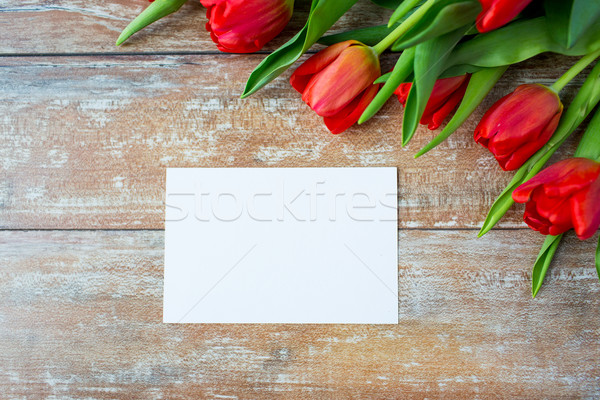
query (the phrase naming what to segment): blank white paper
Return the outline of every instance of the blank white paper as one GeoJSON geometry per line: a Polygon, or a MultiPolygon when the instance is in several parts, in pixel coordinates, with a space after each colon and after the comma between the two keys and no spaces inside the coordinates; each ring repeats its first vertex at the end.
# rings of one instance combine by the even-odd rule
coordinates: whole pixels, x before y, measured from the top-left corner
{"type": "Polygon", "coordinates": [[[169,323],[337,323],[394,324],[398,322],[397,248],[397,180],[395,168],[171,168],[167,170],[166,195],[164,297],[163,321],[169,323]]]}

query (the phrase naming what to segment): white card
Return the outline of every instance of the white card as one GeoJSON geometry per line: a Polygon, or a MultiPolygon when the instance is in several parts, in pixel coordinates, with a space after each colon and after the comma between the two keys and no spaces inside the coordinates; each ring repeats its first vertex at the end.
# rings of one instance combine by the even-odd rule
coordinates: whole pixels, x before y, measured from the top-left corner
{"type": "Polygon", "coordinates": [[[398,322],[397,247],[397,181],[396,168],[171,168],[167,170],[166,197],[164,301],[163,320],[168,323],[349,323],[394,324],[398,322]]]}

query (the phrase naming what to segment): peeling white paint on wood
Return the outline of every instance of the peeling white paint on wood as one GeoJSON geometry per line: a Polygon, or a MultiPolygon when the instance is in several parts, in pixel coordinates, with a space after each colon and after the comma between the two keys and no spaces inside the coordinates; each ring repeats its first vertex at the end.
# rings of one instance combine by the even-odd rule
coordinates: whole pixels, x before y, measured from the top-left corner
{"type": "MultiPolygon", "coordinates": [[[[245,100],[238,99],[246,77],[263,56],[203,56],[42,57],[2,59],[0,82],[11,82],[4,91],[5,100],[0,103],[0,115],[9,123],[0,125],[0,159],[4,174],[0,228],[143,228],[163,228],[164,171],[166,167],[265,167],[398,166],[400,227],[408,228],[475,228],[481,225],[489,208],[512,175],[500,170],[490,153],[474,143],[470,129],[483,112],[483,107],[446,143],[415,161],[412,156],[436,134],[421,127],[408,147],[402,148],[400,142],[401,109],[394,98],[381,112],[387,117],[351,129],[342,135],[331,135],[324,127],[320,118],[305,106],[300,97],[288,84],[289,71],[263,91],[245,100]],[[236,69],[230,80],[223,81],[219,91],[206,84],[224,72],[236,69]]],[[[548,80],[557,75],[555,58],[547,57],[521,65],[539,80],[548,80]]],[[[509,73],[490,95],[489,104],[511,89],[522,70],[509,73]]],[[[499,223],[500,227],[523,227],[520,207],[516,207],[499,223]]],[[[555,158],[570,155],[576,142],[571,141],[555,158]]]]}
{"type": "Polygon", "coordinates": [[[141,397],[168,398],[235,396],[242,398],[272,398],[278,393],[287,398],[410,398],[414,397],[485,398],[594,398],[599,396],[600,291],[593,265],[594,240],[581,242],[569,234],[537,300],[530,297],[530,265],[542,239],[528,230],[498,231],[478,240],[473,231],[447,231],[413,230],[399,232],[399,292],[400,312],[398,325],[175,325],[162,323],[163,231],[0,231],[0,313],[2,320],[0,327],[0,390],[15,396],[93,398],[124,398],[136,391],[141,397]]]}
{"type": "MultiPolygon", "coordinates": [[[[156,22],[130,38],[125,44],[117,48],[114,44],[120,33],[148,4],[147,0],[104,0],[100,2],[92,2],[80,0],[55,0],[50,2],[5,0],[0,3],[0,26],[10,25],[10,29],[0,29],[0,53],[15,53],[19,54],[40,53],[66,53],[147,52],[217,52],[216,48],[204,26],[206,22],[206,9],[197,1],[189,1],[175,14],[156,22]]],[[[366,0],[360,0],[353,8],[349,14],[340,19],[332,28],[332,33],[352,29],[359,23],[371,26],[385,24],[392,11],[375,6],[366,0]]],[[[292,19],[281,35],[268,44],[264,50],[273,50],[285,43],[304,25],[310,8],[310,1],[296,1],[295,11],[292,19]]]]}

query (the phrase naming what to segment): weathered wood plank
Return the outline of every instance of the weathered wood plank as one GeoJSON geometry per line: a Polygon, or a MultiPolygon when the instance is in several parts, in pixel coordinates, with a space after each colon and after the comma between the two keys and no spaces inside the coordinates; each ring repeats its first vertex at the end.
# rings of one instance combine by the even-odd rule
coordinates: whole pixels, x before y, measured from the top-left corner
{"type": "MultiPolygon", "coordinates": [[[[0,30],[0,54],[65,53],[148,52],[213,52],[218,51],[204,27],[206,22],[205,9],[197,0],[190,1],[183,6],[178,13],[169,16],[144,29],[118,49],[114,44],[119,34],[135,16],[139,14],[148,4],[148,0],[104,0],[100,2],[94,2],[79,0],[59,0],[48,2],[7,0],[0,2],[0,27],[5,27],[0,30]]],[[[389,10],[376,6],[367,0],[361,0],[332,28],[331,32],[338,32],[362,26],[380,25],[386,23],[390,14],[389,10]]],[[[310,7],[310,1],[299,0],[292,19],[283,32],[262,50],[268,51],[275,49],[292,37],[305,23],[310,7]]]]}
{"type": "MultiPolygon", "coordinates": [[[[400,228],[474,228],[480,225],[493,201],[510,179],[511,174],[502,172],[491,155],[472,140],[472,131],[483,112],[494,101],[522,82],[551,82],[572,60],[547,55],[509,72],[481,107],[463,128],[437,149],[417,160],[412,155],[433,137],[434,133],[421,128],[408,147],[402,148],[400,142],[401,106],[393,99],[372,121],[338,136],[329,134],[318,117],[301,100],[299,95],[288,85],[289,72],[253,97],[243,100],[238,99],[247,76],[261,56],[156,56],[0,58],[0,84],[4,92],[0,104],[0,166],[2,173],[0,184],[0,228],[13,228],[150,228],[163,228],[165,167],[257,167],[398,166],[400,228]]],[[[510,212],[500,227],[523,227],[519,210],[510,212]]],[[[569,142],[560,156],[571,154],[574,142],[569,142]]],[[[566,88],[566,97],[572,97],[573,89],[566,88]]]]}
{"type": "Polygon", "coordinates": [[[569,234],[537,300],[530,299],[530,265],[543,239],[531,231],[497,231],[482,239],[476,239],[473,231],[401,231],[399,242],[399,325],[175,325],[162,323],[163,231],[0,231],[0,391],[6,398],[34,397],[129,399],[132,393],[141,398],[309,398],[328,399],[351,398],[598,398],[600,394],[600,288],[593,264],[594,239],[582,243],[569,234]]]}

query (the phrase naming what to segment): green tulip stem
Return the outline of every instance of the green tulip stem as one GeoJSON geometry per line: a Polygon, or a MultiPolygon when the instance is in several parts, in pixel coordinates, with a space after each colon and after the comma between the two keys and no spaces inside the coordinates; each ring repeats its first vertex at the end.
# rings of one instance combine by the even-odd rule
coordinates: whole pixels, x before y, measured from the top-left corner
{"type": "Polygon", "coordinates": [[[597,58],[600,56],[600,49],[588,54],[584,56],[566,72],[550,87],[554,92],[558,93],[573,79],[580,73],[590,64],[597,58]]]}
{"type": "Polygon", "coordinates": [[[423,0],[401,0],[399,5],[390,17],[388,21],[387,27],[390,28],[398,22],[403,18],[413,9],[418,6],[418,4],[423,0]]]}
{"type": "Polygon", "coordinates": [[[416,11],[407,18],[397,27],[388,35],[373,47],[373,51],[378,55],[380,55],[395,42],[402,36],[412,28],[424,15],[429,9],[437,0],[427,0],[423,5],[419,7],[416,11]]]}

